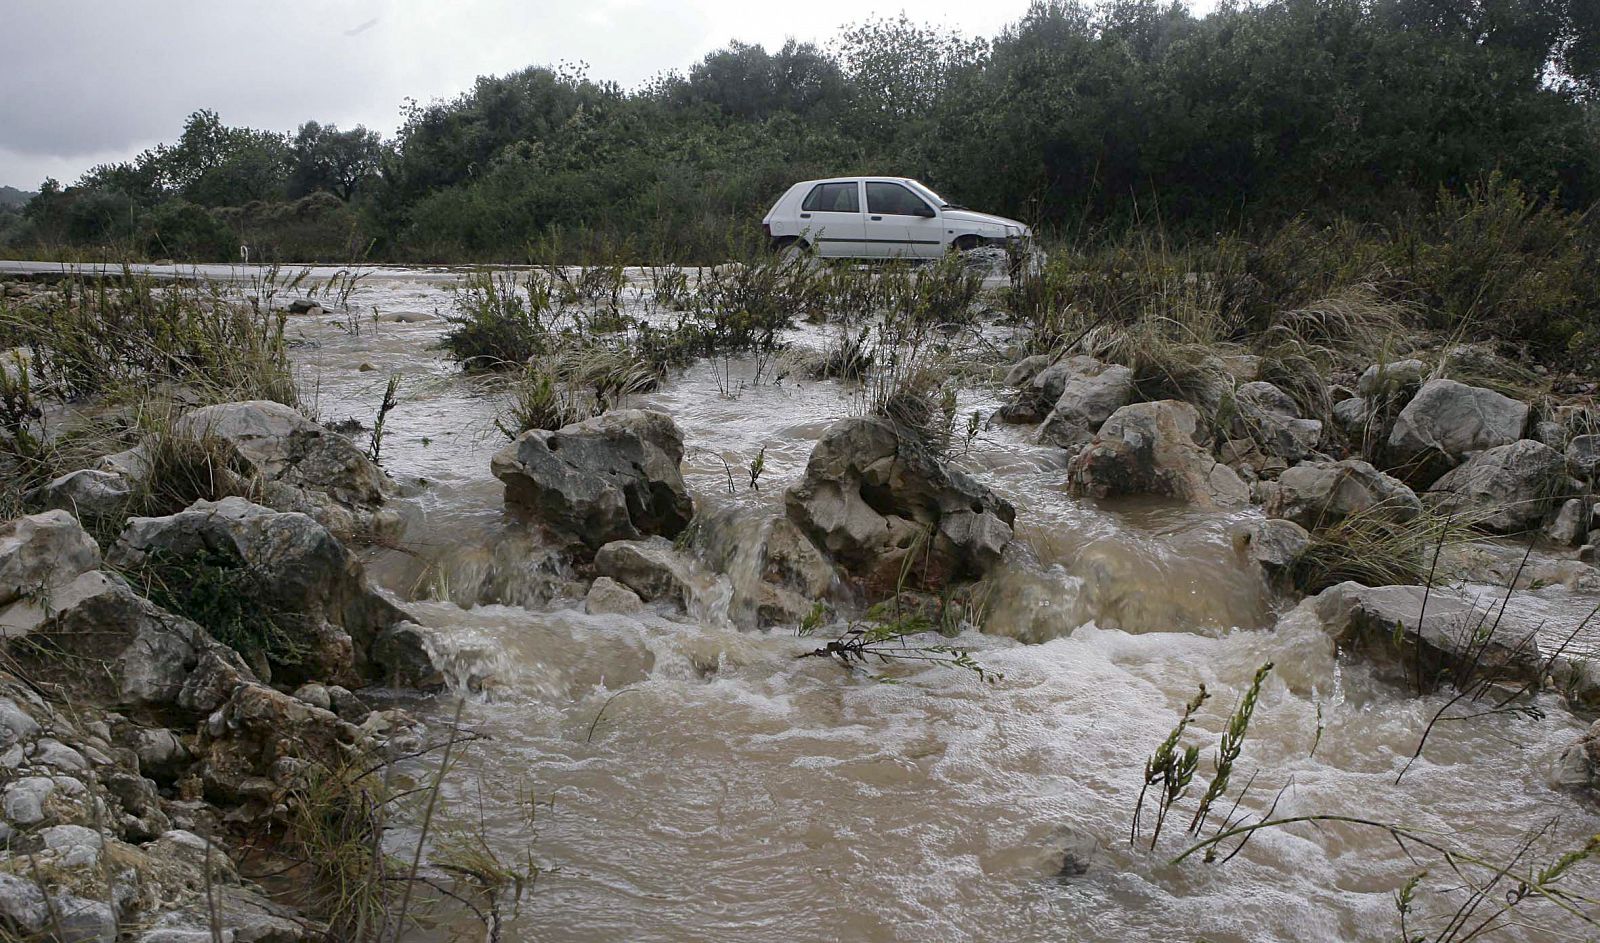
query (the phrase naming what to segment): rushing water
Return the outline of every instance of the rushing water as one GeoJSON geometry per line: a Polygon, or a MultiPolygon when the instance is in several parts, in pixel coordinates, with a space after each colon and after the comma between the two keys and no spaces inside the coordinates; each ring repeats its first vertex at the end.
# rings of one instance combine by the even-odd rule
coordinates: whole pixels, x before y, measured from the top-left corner
{"type": "MultiPolygon", "coordinates": [[[[1236,553],[1229,533],[1255,511],[1220,513],[1149,502],[1097,506],[1067,496],[1062,451],[1030,444],[1019,429],[987,428],[958,461],[1018,506],[1018,539],[1004,565],[988,630],[958,640],[1004,679],[988,685],[960,670],[885,667],[895,685],[846,674],[836,663],[798,656],[819,644],[784,631],[748,632],[729,626],[713,586],[692,618],[663,608],[638,617],[593,616],[561,592],[559,568],[506,518],[488,459],[506,441],[492,421],[498,402],[492,381],[463,376],[434,349],[444,323],[372,321],[369,313],[447,312],[449,272],[385,271],[368,277],[355,302],[367,313],[354,333],[347,318],[294,318],[299,374],[323,419],[372,418],[390,372],[401,373],[400,405],[388,418],[382,461],[409,488],[407,553],[373,551],[372,574],[440,634],[476,693],[465,702],[462,722],[484,735],[443,785],[451,818],[479,823],[497,857],[547,868],[502,938],[570,941],[1357,940],[1398,938],[1394,891],[1425,865],[1440,887],[1452,882],[1437,859],[1415,864],[1381,831],[1329,824],[1264,831],[1227,864],[1168,863],[1185,845],[1186,815],[1175,815],[1155,854],[1127,841],[1145,762],[1201,682],[1213,695],[1191,729],[1191,742],[1213,743],[1257,666],[1274,662],[1233,787],[1255,780],[1243,807],[1259,813],[1278,795],[1277,815],[1340,813],[1438,831],[1464,847],[1497,853],[1549,823],[1540,856],[1600,831],[1600,815],[1547,784],[1549,761],[1582,727],[1552,698],[1543,718],[1511,713],[1440,725],[1402,783],[1394,783],[1443,697],[1412,698],[1341,658],[1314,627],[1285,622],[1236,553]]],[[[672,413],[690,447],[683,468],[699,508],[773,512],[827,424],[860,408],[859,394],[836,382],[752,383],[753,363],[693,367],[637,403],[672,413]],[[727,485],[764,446],[766,469],[760,491],[727,485]]],[[[994,407],[997,390],[962,390],[961,412],[994,407]]],[[[413,706],[436,720],[448,720],[456,703],[448,696],[413,706]]],[[[1495,939],[1547,939],[1534,929],[1509,929],[1495,939]]],[[[816,346],[823,337],[806,328],[793,341],[816,346]]],[[[1202,754],[1200,783],[1209,782],[1210,746],[1202,754]]]]}

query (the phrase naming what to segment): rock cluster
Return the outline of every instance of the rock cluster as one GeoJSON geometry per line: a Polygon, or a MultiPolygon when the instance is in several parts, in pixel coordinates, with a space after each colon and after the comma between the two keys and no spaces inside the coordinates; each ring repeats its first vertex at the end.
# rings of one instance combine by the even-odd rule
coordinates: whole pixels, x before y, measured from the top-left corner
{"type": "Polygon", "coordinates": [[[32,937],[61,928],[81,940],[209,938],[213,909],[227,938],[266,940],[322,939],[324,929],[268,902],[236,873],[225,848],[207,846],[195,832],[277,815],[315,772],[368,761],[381,750],[379,730],[396,737],[414,725],[402,713],[373,711],[343,685],[419,673],[417,629],[398,608],[369,587],[359,562],[314,518],[231,498],[197,504],[175,515],[132,519],[103,561],[98,544],[62,509],[25,516],[0,526],[0,642],[7,664],[0,676],[0,764],[7,770],[0,808],[0,933],[32,937]],[[253,665],[246,645],[227,630],[270,621],[284,646],[253,665]],[[28,855],[49,877],[45,882],[5,872],[5,855],[28,855]],[[250,573],[248,598],[233,598],[237,573],[250,573]],[[264,682],[269,677],[280,684],[305,682],[292,694],[264,682]],[[248,619],[216,621],[230,612],[248,619]]]}

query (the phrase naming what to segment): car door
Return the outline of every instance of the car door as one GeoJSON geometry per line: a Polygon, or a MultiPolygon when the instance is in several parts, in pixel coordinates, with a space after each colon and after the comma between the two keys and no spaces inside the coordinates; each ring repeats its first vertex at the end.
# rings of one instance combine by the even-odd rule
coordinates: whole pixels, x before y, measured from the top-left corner
{"type": "Polygon", "coordinates": [[[893,181],[867,181],[865,185],[867,213],[865,223],[866,251],[877,257],[919,258],[937,256],[943,249],[943,234],[937,210],[907,187],[893,181]]]}
{"type": "Polygon", "coordinates": [[[859,181],[835,181],[816,184],[801,201],[799,225],[803,236],[819,255],[827,257],[858,257],[864,254],[864,218],[859,181]]]}

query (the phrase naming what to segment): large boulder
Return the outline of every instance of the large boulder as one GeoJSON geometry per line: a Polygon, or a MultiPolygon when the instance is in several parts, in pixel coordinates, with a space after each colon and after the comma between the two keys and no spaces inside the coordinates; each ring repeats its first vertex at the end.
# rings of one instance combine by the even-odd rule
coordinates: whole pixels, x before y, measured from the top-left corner
{"type": "Polygon", "coordinates": [[[1010,504],[962,472],[949,468],[916,432],[880,417],[842,419],[829,428],[815,447],[802,477],[785,495],[787,515],[801,531],[874,596],[888,595],[901,586],[934,590],[956,580],[982,577],[999,559],[1013,535],[1014,510],[1010,504]]]}
{"type": "MultiPolygon", "coordinates": [[[[1042,375],[1060,371],[1060,392],[1037,434],[1040,442],[1075,449],[1086,443],[1111,415],[1137,397],[1137,391],[1132,370],[1126,366],[1104,363],[1089,357],[1073,357],[1044,371],[1042,375]]],[[[1052,377],[1051,389],[1057,385],[1052,377]]]]}
{"type": "Polygon", "coordinates": [[[532,429],[493,457],[492,472],[505,483],[505,504],[544,525],[563,538],[594,551],[613,540],[630,540],[652,535],[674,537],[688,525],[694,509],[679,467],[683,456],[683,437],[670,416],[660,412],[633,409],[615,411],[552,431],[532,429]]]}
{"type": "Polygon", "coordinates": [[[1462,687],[1485,680],[1512,687],[1543,682],[1546,667],[1537,638],[1538,626],[1479,605],[1465,596],[1438,587],[1406,586],[1369,587],[1347,580],[1303,601],[1295,613],[1313,617],[1344,650],[1365,650],[1385,672],[1415,689],[1429,690],[1446,679],[1462,687]]]}
{"type": "Polygon", "coordinates": [[[36,514],[23,516],[0,524],[0,608],[19,599],[38,594],[46,594],[100,565],[100,548],[71,515],[63,510],[54,510],[36,514]]]}
{"type": "Polygon", "coordinates": [[[85,573],[46,596],[18,601],[0,611],[0,632],[11,663],[37,685],[56,688],[76,702],[100,708],[116,708],[144,721],[185,723],[215,708],[236,685],[254,678],[235,652],[211,638],[199,625],[160,608],[133,591],[120,577],[96,569],[85,573]]]}
{"type": "Polygon", "coordinates": [[[1300,417],[1298,407],[1294,400],[1273,384],[1263,381],[1244,383],[1235,391],[1232,430],[1235,437],[1248,437],[1257,443],[1265,453],[1293,462],[1305,457],[1316,447],[1322,436],[1322,422],[1300,417]]]}
{"type": "Polygon", "coordinates": [[[172,602],[187,611],[201,612],[209,630],[247,653],[259,672],[270,672],[274,681],[293,685],[312,680],[358,685],[372,673],[367,654],[377,635],[406,616],[369,586],[359,560],[320,524],[305,514],[278,512],[235,496],[216,502],[199,502],[173,516],[132,519],[109,553],[109,560],[146,586],[155,598],[172,602]]]}
{"type": "Polygon", "coordinates": [[[1562,454],[1539,441],[1524,439],[1478,453],[1437,480],[1427,491],[1428,498],[1443,511],[1470,519],[1474,523],[1499,533],[1519,533],[1538,526],[1567,492],[1566,460],[1562,454]]]}
{"type": "Polygon", "coordinates": [[[1178,400],[1131,404],[1117,410],[1068,466],[1069,483],[1074,492],[1101,498],[1126,495],[1163,495],[1206,506],[1241,506],[1249,502],[1249,489],[1233,470],[1215,460],[1198,442],[1199,418],[1194,407],[1178,400]]]}
{"type": "Polygon", "coordinates": [[[1282,472],[1274,486],[1268,490],[1264,508],[1269,516],[1292,521],[1306,528],[1326,527],[1353,515],[1380,515],[1387,520],[1405,522],[1415,518],[1422,510],[1421,502],[1411,489],[1398,480],[1357,459],[1348,459],[1335,462],[1304,462],[1282,472]]]}
{"type": "Polygon", "coordinates": [[[174,423],[173,434],[221,440],[260,484],[260,502],[281,511],[296,511],[310,515],[339,536],[366,533],[392,534],[398,530],[400,517],[382,506],[395,487],[382,470],[348,439],[321,426],[286,405],[269,401],[246,401],[209,406],[186,413],[174,423]]]}
{"type": "Polygon", "coordinates": [[[1427,381],[1398,415],[1387,439],[1386,454],[1390,468],[1398,469],[1401,477],[1415,484],[1430,484],[1461,461],[1466,454],[1510,444],[1521,439],[1530,414],[1528,405],[1494,391],[1446,379],[1435,379],[1427,381]]]}

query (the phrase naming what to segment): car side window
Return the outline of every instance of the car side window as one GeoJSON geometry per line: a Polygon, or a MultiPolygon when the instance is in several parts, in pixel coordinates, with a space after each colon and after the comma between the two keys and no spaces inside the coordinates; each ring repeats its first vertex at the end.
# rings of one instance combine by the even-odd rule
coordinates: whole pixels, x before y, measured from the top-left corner
{"type": "Polygon", "coordinates": [[[849,183],[827,183],[819,184],[812,189],[803,202],[801,210],[809,212],[859,212],[860,206],[859,202],[858,187],[854,181],[849,183]]]}
{"type": "Polygon", "coordinates": [[[927,204],[908,189],[898,184],[885,182],[867,182],[867,200],[869,212],[873,214],[914,216],[929,214],[929,208],[927,204]]]}

